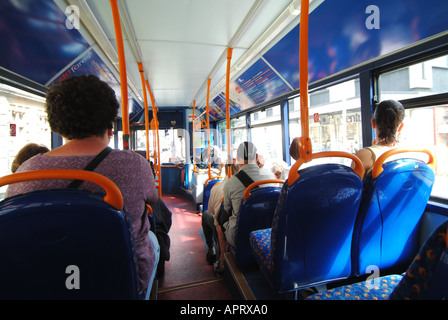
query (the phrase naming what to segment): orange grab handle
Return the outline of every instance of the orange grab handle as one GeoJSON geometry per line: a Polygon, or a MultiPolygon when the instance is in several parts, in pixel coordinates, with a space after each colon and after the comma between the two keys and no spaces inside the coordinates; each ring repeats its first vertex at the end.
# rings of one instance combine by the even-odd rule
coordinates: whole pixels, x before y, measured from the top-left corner
{"type": "Polygon", "coordinates": [[[0,186],[2,186],[14,183],[33,180],[50,179],[69,179],[84,180],[92,182],[100,186],[105,190],[106,194],[103,200],[114,207],[119,210],[123,210],[123,198],[120,190],[111,180],[100,174],[90,171],[70,169],[48,169],[44,170],[39,170],[17,173],[11,174],[0,178],[0,186]]]}
{"type": "Polygon", "coordinates": [[[431,151],[430,151],[426,149],[412,149],[398,148],[394,148],[382,154],[376,161],[372,169],[372,178],[375,178],[379,176],[383,170],[382,166],[383,166],[384,161],[391,156],[394,155],[402,153],[411,152],[418,152],[427,154],[429,157],[427,164],[431,166],[434,162],[434,157],[431,151]]]}
{"type": "Polygon", "coordinates": [[[267,184],[278,183],[282,184],[286,181],[285,180],[277,179],[269,179],[267,180],[262,180],[254,182],[247,187],[245,191],[243,196],[243,200],[245,200],[251,196],[251,195],[250,191],[255,187],[262,184],[267,184]]]}
{"type": "Polygon", "coordinates": [[[314,159],[329,157],[335,157],[348,158],[352,160],[355,164],[354,172],[359,175],[362,181],[364,174],[364,168],[359,158],[353,154],[345,152],[339,151],[328,151],[324,152],[316,153],[309,156],[310,160],[306,161],[302,157],[298,159],[293,165],[290,170],[287,183],[290,187],[299,177],[298,171],[302,164],[310,161],[314,159]]]}
{"type": "Polygon", "coordinates": [[[193,172],[196,173],[201,174],[199,173],[204,173],[208,172],[208,169],[203,169],[199,170],[195,167],[197,166],[195,164],[193,167],[193,172]]]}
{"type": "Polygon", "coordinates": [[[206,184],[208,184],[210,180],[218,179],[222,179],[221,178],[220,176],[214,176],[216,177],[211,177],[206,180],[204,184],[204,187],[208,185],[206,184]]]}

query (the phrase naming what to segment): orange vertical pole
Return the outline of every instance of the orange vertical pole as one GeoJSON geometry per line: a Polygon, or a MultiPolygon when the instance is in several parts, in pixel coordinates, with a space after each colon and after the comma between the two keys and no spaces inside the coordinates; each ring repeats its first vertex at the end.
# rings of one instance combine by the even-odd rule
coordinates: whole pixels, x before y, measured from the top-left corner
{"type": "Polygon", "coordinates": [[[195,110],[196,100],[194,100],[193,103],[192,121],[192,135],[193,155],[192,160],[193,168],[193,172],[196,172],[195,163],[195,110]]]}
{"type": "Polygon", "coordinates": [[[155,135],[156,143],[154,153],[155,151],[154,163],[155,169],[158,176],[156,182],[158,182],[159,196],[160,197],[162,196],[161,175],[160,151],[159,142],[159,125],[157,115],[157,109],[155,105],[155,100],[148,81],[147,79],[145,82],[149,93],[152,105],[153,116],[153,120],[155,125],[155,135]]]}
{"type": "Polygon", "coordinates": [[[308,29],[309,7],[309,0],[302,0],[301,3],[300,31],[299,62],[300,64],[299,68],[300,86],[301,120],[302,136],[300,139],[300,154],[305,160],[311,156],[312,150],[311,140],[309,137],[309,121],[308,88],[308,29]]]}
{"type": "MultiPolygon", "coordinates": [[[[209,157],[210,157],[211,152],[210,145],[210,129],[209,110],[209,102],[210,90],[211,80],[212,79],[208,78],[207,85],[207,103],[206,108],[207,134],[207,139],[208,153],[209,157]]],[[[209,180],[211,177],[211,159],[209,158],[208,167],[208,174],[209,180]]]]}
{"type": "Polygon", "coordinates": [[[141,62],[139,62],[138,65],[139,70],[141,77],[143,91],[144,97],[145,120],[146,142],[146,157],[148,161],[150,159],[149,154],[149,117],[148,106],[146,90],[145,85],[143,70],[143,66],[141,62]]]}
{"type": "Polygon", "coordinates": [[[156,129],[157,151],[158,172],[158,177],[159,193],[159,197],[163,196],[162,195],[162,191],[161,174],[160,152],[160,148],[159,131],[159,124],[158,119],[156,114],[156,129]]]}
{"type": "MultiPolygon", "coordinates": [[[[228,159],[227,163],[230,164],[231,162],[231,149],[230,128],[230,96],[229,98],[230,92],[230,69],[233,50],[234,49],[229,47],[227,50],[227,63],[226,84],[226,120],[227,142],[227,155],[228,159]]],[[[228,170],[228,176],[230,179],[231,175],[231,170],[228,170]]]]}
{"type": "Polygon", "coordinates": [[[118,7],[117,0],[110,0],[113,18],[116,37],[117,43],[117,48],[119,61],[120,79],[121,88],[122,110],[123,141],[123,149],[129,150],[129,144],[130,132],[129,125],[128,102],[127,77],[125,56],[124,49],[122,33],[121,25],[118,7]]]}

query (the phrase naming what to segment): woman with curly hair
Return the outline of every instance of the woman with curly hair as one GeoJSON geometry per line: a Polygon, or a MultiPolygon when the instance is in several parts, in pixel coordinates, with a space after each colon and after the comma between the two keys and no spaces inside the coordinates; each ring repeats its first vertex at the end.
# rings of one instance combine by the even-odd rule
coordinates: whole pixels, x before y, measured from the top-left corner
{"type": "MultiPolygon", "coordinates": [[[[118,113],[119,105],[112,88],[106,83],[94,76],[87,76],[71,77],[52,86],[46,94],[46,109],[50,126],[53,132],[57,133],[66,139],[65,144],[44,154],[40,154],[23,163],[16,172],[45,169],[83,169],[102,151],[107,148],[111,138],[113,125],[118,113]]],[[[145,157],[128,150],[118,150],[114,149],[101,161],[94,171],[112,180],[119,188],[123,196],[124,204],[130,216],[134,233],[139,272],[139,288],[142,292],[147,288],[157,263],[155,249],[149,236],[150,224],[145,209],[147,204],[157,203],[158,197],[151,168],[145,157]]],[[[49,179],[24,182],[12,184],[8,187],[6,197],[34,190],[57,188],[65,188],[69,184],[65,179],[53,180],[49,179]]],[[[78,188],[102,192],[102,188],[93,183],[85,181],[78,188]]]]}

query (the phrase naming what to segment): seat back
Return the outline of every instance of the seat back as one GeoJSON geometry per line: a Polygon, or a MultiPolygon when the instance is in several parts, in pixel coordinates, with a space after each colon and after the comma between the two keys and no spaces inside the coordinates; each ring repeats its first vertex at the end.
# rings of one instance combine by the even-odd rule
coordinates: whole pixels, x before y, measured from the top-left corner
{"type": "MultiPolygon", "coordinates": [[[[418,245],[417,226],[422,216],[430,196],[434,180],[434,172],[424,161],[413,159],[399,159],[383,164],[385,160],[393,155],[412,150],[394,149],[382,155],[377,161],[371,176],[365,182],[365,188],[362,202],[357,218],[353,240],[353,270],[356,275],[365,275],[368,265],[374,265],[381,269],[396,268],[404,268],[409,265],[418,251],[418,245]]],[[[429,161],[432,162],[432,154],[429,161]]]]}
{"type": "MultiPolygon", "coordinates": [[[[350,154],[334,152],[327,153],[351,158],[357,162],[357,174],[348,166],[336,164],[326,164],[318,165],[297,171],[295,165],[291,169],[287,182],[284,186],[279,200],[273,222],[271,237],[271,251],[273,263],[273,286],[280,292],[295,290],[315,284],[324,283],[348,277],[351,272],[351,240],[357,212],[360,204],[362,192],[362,165],[359,159],[350,154]],[[299,176],[293,180],[295,174],[299,176]]],[[[319,153],[312,156],[318,158],[319,153]]]]}
{"type": "Polygon", "coordinates": [[[253,183],[246,188],[245,194],[241,203],[236,228],[236,233],[234,253],[236,266],[240,269],[246,269],[257,266],[257,262],[252,254],[252,250],[249,241],[249,234],[253,231],[268,228],[272,225],[272,221],[274,213],[282,187],[277,187],[271,186],[260,188],[253,190],[252,189],[259,185],[277,183],[283,184],[284,180],[271,179],[273,180],[264,180],[253,183]]]}
{"type": "Polygon", "coordinates": [[[211,190],[215,184],[216,184],[221,181],[220,177],[214,177],[207,179],[205,183],[204,184],[203,199],[202,208],[202,212],[206,212],[208,209],[208,204],[211,192],[211,190]]]}
{"type": "MultiPolygon", "coordinates": [[[[7,198],[0,202],[0,299],[138,299],[138,274],[132,229],[126,210],[116,208],[103,200],[101,195],[83,190],[63,189],[35,191],[7,198]]],[[[112,196],[121,197],[120,193],[112,196]]],[[[61,170],[65,171],[81,171],[79,170],[61,170]]],[[[78,176],[70,176],[74,178],[83,178],[78,176]]],[[[89,174],[99,175],[90,171],[89,174]]]]}

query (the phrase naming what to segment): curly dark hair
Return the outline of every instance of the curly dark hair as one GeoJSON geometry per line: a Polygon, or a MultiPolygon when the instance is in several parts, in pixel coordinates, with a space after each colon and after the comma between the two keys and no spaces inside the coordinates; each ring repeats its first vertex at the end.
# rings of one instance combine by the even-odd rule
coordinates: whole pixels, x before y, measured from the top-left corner
{"type": "Polygon", "coordinates": [[[378,138],[388,144],[391,143],[396,142],[396,136],[397,130],[400,125],[403,121],[405,114],[405,110],[402,104],[395,100],[385,100],[378,104],[375,110],[374,114],[374,118],[376,126],[379,132],[378,138]]]}
{"type": "Polygon", "coordinates": [[[117,116],[119,105],[114,91],[109,85],[93,75],[83,75],[68,78],[60,82],[56,83],[47,91],[46,98],[46,108],[49,124],[52,131],[68,139],[82,139],[93,136],[102,136],[107,129],[112,129],[113,123],[117,116]]]}

